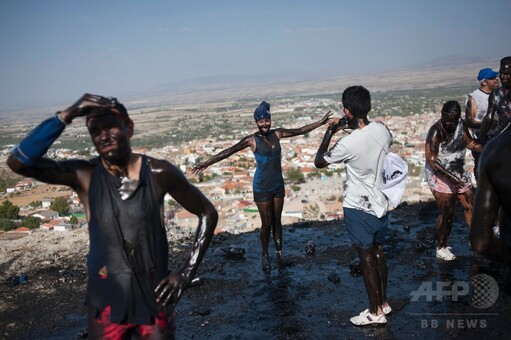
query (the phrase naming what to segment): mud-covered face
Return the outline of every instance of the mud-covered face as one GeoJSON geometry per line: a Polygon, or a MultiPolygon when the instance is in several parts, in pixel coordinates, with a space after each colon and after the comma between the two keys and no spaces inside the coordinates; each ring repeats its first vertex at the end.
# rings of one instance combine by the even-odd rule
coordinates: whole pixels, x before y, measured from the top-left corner
{"type": "Polygon", "coordinates": [[[511,61],[510,63],[506,63],[501,65],[499,72],[500,81],[503,87],[508,89],[511,88],[511,61]]]}
{"type": "Polygon", "coordinates": [[[256,123],[258,127],[259,131],[262,135],[266,135],[269,133],[271,126],[271,119],[267,118],[263,118],[258,120],[257,119],[256,123]]]}
{"type": "Polygon", "coordinates": [[[133,126],[127,122],[114,115],[103,115],[90,120],[87,125],[93,143],[99,155],[108,162],[117,164],[119,163],[123,163],[129,155],[131,150],[130,143],[129,141],[133,133],[133,126]]]}
{"type": "Polygon", "coordinates": [[[443,112],[442,115],[441,121],[443,128],[447,131],[451,133],[455,131],[459,121],[461,114],[462,113],[456,112],[443,112]]]}

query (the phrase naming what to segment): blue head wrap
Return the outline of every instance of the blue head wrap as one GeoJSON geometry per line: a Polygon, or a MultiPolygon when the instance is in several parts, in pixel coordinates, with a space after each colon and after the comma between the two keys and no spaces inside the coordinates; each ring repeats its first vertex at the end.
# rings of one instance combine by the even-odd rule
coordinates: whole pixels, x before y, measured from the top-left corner
{"type": "Polygon", "coordinates": [[[255,109],[254,113],[254,117],[255,121],[265,118],[271,119],[270,110],[270,104],[264,101],[255,109]]]}

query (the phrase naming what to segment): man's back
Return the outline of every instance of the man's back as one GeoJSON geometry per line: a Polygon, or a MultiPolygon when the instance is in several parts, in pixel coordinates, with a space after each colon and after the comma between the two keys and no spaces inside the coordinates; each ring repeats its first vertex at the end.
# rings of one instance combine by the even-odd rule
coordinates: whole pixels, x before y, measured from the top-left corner
{"type": "Polygon", "coordinates": [[[386,197],[378,188],[383,182],[382,170],[384,157],[391,142],[392,137],[389,130],[383,123],[377,122],[372,122],[363,128],[354,130],[351,134],[340,139],[334,147],[326,153],[324,158],[330,163],[346,162],[347,178],[344,190],[344,206],[363,210],[374,214],[379,217],[386,212],[388,203],[386,197]]]}
{"type": "Polygon", "coordinates": [[[511,131],[508,130],[492,139],[485,147],[481,155],[480,162],[478,187],[474,202],[472,226],[470,233],[470,238],[473,249],[478,252],[484,254],[497,257],[504,261],[511,261],[511,218],[511,179],[509,176],[509,169],[511,165],[511,131]],[[497,220],[500,227],[500,240],[493,237],[493,231],[497,220]],[[508,249],[503,251],[503,245],[508,249]]]}
{"type": "Polygon", "coordinates": [[[481,172],[481,180],[485,182],[480,184],[480,190],[488,191],[490,190],[495,191],[499,199],[499,203],[509,216],[511,216],[511,179],[509,176],[509,172],[511,168],[511,131],[507,131],[492,139],[485,147],[481,156],[480,170],[481,172]]]}
{"type": "Polygon", "coordinates": [[[347,160],[348,165],[358,178],[366,180],[380,182],[381,178],[381,172],[377,170],[381,168],[383,156],[386,152],[391,142],[391,135],[385,125],[379,122],[373,122],[362,129],[356,129],[348,136],[344,137],[346,145],[349,149],[348,152],[350,156],[347,160]]]}

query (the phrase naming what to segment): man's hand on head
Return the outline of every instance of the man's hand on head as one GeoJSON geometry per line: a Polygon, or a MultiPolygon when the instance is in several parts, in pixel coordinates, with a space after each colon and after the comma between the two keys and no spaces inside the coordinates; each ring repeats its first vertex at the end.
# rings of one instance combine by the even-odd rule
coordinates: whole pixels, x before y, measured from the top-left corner
{"type": "Polygon", "coordinates": [[[68,124],[71,123],[74,118],[79,117],[85,116],[89,113],[92,108],[104,107],[105,108],[114,108],[117,103],[117,98],[108,97],[110,98],[92,94],[86,93],[72,105],[63,111],[59,112],[60,118],[68,124]]]}

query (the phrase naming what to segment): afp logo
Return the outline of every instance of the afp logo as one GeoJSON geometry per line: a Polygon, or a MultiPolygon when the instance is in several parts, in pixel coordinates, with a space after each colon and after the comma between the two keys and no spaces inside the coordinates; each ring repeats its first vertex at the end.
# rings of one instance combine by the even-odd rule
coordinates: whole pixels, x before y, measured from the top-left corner
{"type": "Polygon", "coordinates": [[[499,294],[499,290],[497,282],[490,276],[486,274],[478,274],[471,277],[471,282],[458,281],[450,282],[440,281],[436,283],[429,281],[423,282],[419,288],[411,292],[411,301],[419,301],[422,297],[427,301],[443,301],[446,299],[457,302],[460,296],[468,296],[470,305],[479,309],[485,309],[491,307],[497,301],[499,294]]]}

